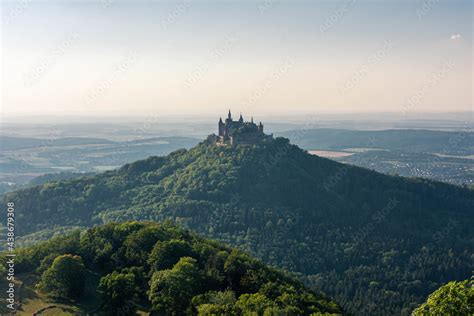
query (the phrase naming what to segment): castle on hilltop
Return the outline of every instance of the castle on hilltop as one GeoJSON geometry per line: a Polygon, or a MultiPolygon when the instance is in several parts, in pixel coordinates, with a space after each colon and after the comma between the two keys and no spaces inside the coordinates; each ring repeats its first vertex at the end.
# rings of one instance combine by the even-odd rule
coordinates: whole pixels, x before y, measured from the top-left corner
{"type": "Polygon", "coordinates": [[[253,122],[253,116],[250,122],[245,122],[241,114],[238,121],[233,121],[231,113],[229,109],[228,116],[224,123],[221,117],[218,123],[218,135],[210,135],[210,140],[219,145],[252,145],[260,142],[266,139],[273,138],[273,136],[264,134],[263,129],[263,125],[260,121],[258,125],[253,122]]]}

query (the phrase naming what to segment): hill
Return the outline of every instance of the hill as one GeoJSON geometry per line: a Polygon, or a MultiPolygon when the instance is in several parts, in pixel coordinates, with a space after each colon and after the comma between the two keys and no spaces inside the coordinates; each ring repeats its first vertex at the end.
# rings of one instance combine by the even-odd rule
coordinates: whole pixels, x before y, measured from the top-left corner
{"type": "Polygon", "coordinates": [[[96,315],[134,315],[139,311],[151,311],[168,315],[247,315],[253,312],[270,314],[317,315],[338,315],[342,312],[334,302],[303,287],[299,281],[277,270],[264,265],[259,261],[238,250],[207,239],[168,223],[163,225],[149,222],[128,222],[120,224],[113,223],[89,229],[82,232],[78,231],[17,251],[16,272],[31,279],[37,276],[36,289],[32,286],[28,289],[36,294],[23,297],[22,306],[17,315],[25,314],[33,302],[38,309],[54,310],[61,315],[92,313],[96,315]],[[96,300],[89,302],[94,295],[96,300]],[[43,297],[40,302],[36,297],[43,297]]]}
{"type": "Polygon", "coordinates": [[[414,316],[437,315],[474,315],[474,279],[459,282],[453,281],[443,286],[430,295],[427,301],[415,310],[412,315],[414,316]]]}
{"type": "Polygon", "coordinates": [[[265,262],[299,273],[306,283],[331,295],[349,311],[358,314],[408,314],[434,290],[448,281],[466,279],[471,274],[472,260],[474,192],[468,189],[432,181],[389,176],[311,155],[281,138],[254,146],[219,147],[202,143],[192,149],[176,151],[165,157],[152,157],[95,176],[50,183],[7,194],[3,199],[16,202],[16,231],[23,235],[59,226],[88,226],[105,222],[149,219],[159,221],[171,219],[203,234],[238,246],[255,254],[265,262]]]}

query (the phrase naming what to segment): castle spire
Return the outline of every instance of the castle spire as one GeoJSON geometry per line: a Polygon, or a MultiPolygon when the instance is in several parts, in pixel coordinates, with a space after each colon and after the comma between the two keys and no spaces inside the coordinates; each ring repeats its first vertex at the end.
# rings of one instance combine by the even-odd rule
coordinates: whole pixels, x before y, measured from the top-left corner
{"type": "Polygon", "coordinates": [[[242,123],[243,123],[244,120],[243,119],[242,114],[240,114],[239,122],[242,123]]]}
{"type": "Polygon", "coordinates": [[[223,124],[222,117],[220,117],[219,122],[221,124],[223,124]]]}
{"type": "Polygon", "coordinates": [[[251,123],[254,123],[253,116],[251,118],[251,123]]]}
{"type": "Polygon", "coordinates": [[[228,114],[228,119],[229,119],[233,118],[231,117],[231,113],[230,108],[228,114]]]}

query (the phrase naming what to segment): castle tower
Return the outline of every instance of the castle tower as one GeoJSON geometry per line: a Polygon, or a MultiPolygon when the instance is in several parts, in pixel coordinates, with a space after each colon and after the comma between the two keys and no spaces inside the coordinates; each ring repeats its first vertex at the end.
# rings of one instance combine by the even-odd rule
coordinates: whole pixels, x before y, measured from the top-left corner
{"type": "Polygon", "coordinates": [[[218,124],[218,134],[219,136],[223,136],[224,134],[224,129],[225,125],[222,120],[222,118],[220,118],[218,124]]]}
{"type": "Polygon", "coordinates": [[[244,121],[243,116],[242,118],[242,114],[240,114],[239,123],[243,123],[244,121]]]}
{"type": "Polygon", "coordinates": [[[258,126],[258,130],[263,133],[263,125],[261,121],[258,126]]]}

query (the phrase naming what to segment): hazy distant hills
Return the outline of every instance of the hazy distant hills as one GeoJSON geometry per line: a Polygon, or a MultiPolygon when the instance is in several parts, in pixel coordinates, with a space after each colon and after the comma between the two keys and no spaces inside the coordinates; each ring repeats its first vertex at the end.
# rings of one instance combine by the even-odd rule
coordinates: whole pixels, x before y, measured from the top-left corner
{"type": "Polygon", "coordinates": [[[22,137],[0,136],[0,146],[2,151],[20,149],[29,148],[33,148],[51,146],[68,146],[79,145],[102,144],[112,144],[113,142],[105,139],[95,138],[72,137],[53,139],[29,138],[22,137]]]}
{"type": "Polygon", "coordinates": [[[122,145],[153,144],[155,143],[168,144],[172,142],[177,142],[181,147],[183,144],[188,144],[192,140],[196,143],[196,139],[184,137],[159,137],[140,139],[128,141],[112,141],[107,139],[99,138],[77,137],[53,138],[54,139],[40,138],[31,138],[7,136],[0,136],[0,147],[2,151],[28,148],[47,147],[53,147],[51,146],[60,147],[86,145],[122,145]]]}
{"type": "Polygon", "coordinates": [[[454,155],[461,155],[465,156],[474,154],[474,132],[466,131],[451,132],[428,130],[417,130],[413,129],[393,130],[370,131],[335,129],[323,129],[296,130],[278,133],[277,134],[288,138],[294,143],[305,149],[318,149],[341,150],[351,148],[364,148],[379,149],[381,148],[389,150],[414,152],[423,153],[436,153],[454,155]]]}
{"type": "Polygon", "coordinates": [[[164,155],[181,148],[190,148],[198,143],[198,139],[187,137],[157,137],[127,141],[112,141],[107,139],[87,137],[71,137],[50,139],[46,138],[35,138],[0,136],[0,193],[11,190],[13,187],[26,184],[36,177],[46,174],[70,174],[98,172],[116,168],[126,163],[147,157],[151,155],[164,155]]]}
{"type": "MultiPolygon", "coordinates": [[[[394,174],[411,177],[423,177],[455,184],[474,184],[473,132],[449,132],[426,130],[393,130],[369,131],[334,129],[315,129],[313,130],[297,130],[275,133],[288,137],[292,142],[311,152],[337,160],[389,174],[394,174]]],[[[97,137],[67,137],[51,139],[47,138],[0,136],[0,193],[12,190],[26,184],[31,180],[44,174],[55,174],[50,177],[60,178],[68,174],[94,173],[120,167],[121,165],[155,155],[164,155],[181,148],[189,149],[197,144],[199,139],[191,137],[152,137],[135,139],[136,135],[129,134],[130,140],[113,140],[97,137]]]]}
{"type": "Polygon", "coordinates": [[[334,129],[313,129],[311,130],[296,130],[284,132],[278,134],[290,138],[292,142],[313,153],[329,157],[338,161],[355,165],[389,174],[394,174],[409,177],[422,177],[460,185],[474,185],[474,133],[466,131],[451,132],[427,130],[393,130],[369,131],[334,129]]]}
{"type": "Polygon", "coordinates": [[[153,157],[126,165],[119,169],[92,176],[41,185],[7,194],[4,200],[16,203],[17,232],[22,235],[62,226],[89,226],[110,221],[171,219],[208,236],[219,239],[251,251],[266,262],[300,273],[305,282],[330,294],[346,309],[356,314],[407,314],[431,292],[447,281],[466,279],[472,270],[474,191],[433,181],[389,176],[308,154],[283,138],[256,146],[218,147],[202,143],[192,149],[176,151],[165,157],[153,157]]]}

